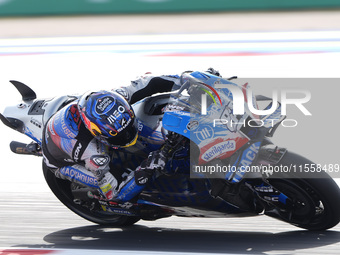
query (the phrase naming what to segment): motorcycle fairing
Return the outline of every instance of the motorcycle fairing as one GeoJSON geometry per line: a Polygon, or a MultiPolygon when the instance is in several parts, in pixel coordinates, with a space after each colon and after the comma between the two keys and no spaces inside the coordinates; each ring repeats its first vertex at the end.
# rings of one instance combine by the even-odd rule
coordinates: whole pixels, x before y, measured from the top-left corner
{"type": "Polygon", "coordinates": [[[34,96],[35,94],[29,87],[19,82],[15,82],[16,86],[23,97],[23,101],[17,105],[11,106],[6,107],[4,111],[0,116],[0,118],[3,123],[11,128],[23,133],[41,145],[42,135],[42,129],[44,125],[51,116],[59,109],[69,102],[74,100],[77,98],[73,96],[63,96],[57,97],[50,99],[43,99],[35,100],[34,96]]]}
{"type": "Polygon", "coordinates": [[[235,183],[236,182],[240,182],[248,171],[257,157],[261,144],[261,142],[256,142],[251,144],[245,148],[237,159],[233,164],[233,167],[235,167],[236,171],[234,171],[227,173],[226,179],[228,179],[235,183]]]}
{"type": "MultiPolygon", "coordinates": [[[[228,125],[215,125],[215,119],[221,119],[221,116],[227,116],[230,120],[231,116],[230,111],[232,103],[232,96],[229,90],[225,89],[219,89],[220,96],[216,93],[221,104],[217,104],[215,100],[208,106],[207,115],[202,115],[200,111],[200,102],[191,100],[194,95],[195,98],[195,92],[189,85],[188,92],[190,95],[190,99],[188,102],[188,97],[182,99],[178,96],[176,104],[175,102],[172,107],[167,107],[163,119],[163,127],[169,131],[181,134],[197,144],[200,151],[199,160],[198,164],[204,164],[217,157],[221,159],[228,158],[249,141],[249,138],[239,132],[240,126],[232,127],[228,125]]],[[[195,72],[190,75],[195,78],[194,83],[190,86],[197,85],[198,89],[195,90],[199,92],[200,87],[204,81],[204,85],[209,84],[209,88],[213,89],[216,84],[234,84],[220,77],[199,72],[195,72]]],[[[236,119],[233,121],[240,122],[248,117],[247,113],[241,118],[236,119]]],[[[204,92],[207,90],[203,88],[204,92]]]]}
{"type": "Polygon", "coordinates": [[[158,180],[153,182],[141,193],[139,202],[140,204],[147,203],[153,203],[154,206],[166,207],[171,208],[180,214],[195,215],[200,211],[207,216],[205,217],[229,214],[238,214],[244,212],[221,199],[212,197],[210,193],[210,183],[205,179],[193,179],[187,174],[177,174],[173,176],[161,176],[156,179],[158,180]]]}
{"type": "Polygon", "coordinates": [[[163,126],[166,130],[174,132],[182,135],[190,139],[190,131],[189,124],[191,119],[190,114],[190,113],[182,111],[172,112],[171,110],[170,112],[166,112],[164,113],[162,123],[163,121],[163,126]]]}

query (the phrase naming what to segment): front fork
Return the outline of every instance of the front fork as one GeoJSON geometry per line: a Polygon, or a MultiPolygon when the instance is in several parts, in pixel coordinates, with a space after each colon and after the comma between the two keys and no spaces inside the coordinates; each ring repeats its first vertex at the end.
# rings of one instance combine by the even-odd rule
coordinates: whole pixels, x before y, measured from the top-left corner
{"type": "Polygon", "coordinates": [[[275,168],[280,162],[285,155],[287,151],[285,148],[281,148],[272,144],[273,143],[268,143],[260,148],[258,157],[255,163],[259,170],[259,176],[261,180],[258,184],[254,183],[251,178],[246,180],[245,184],[261,201],[279,208],[282,209],[287,209],[287,206],[290,206],[292,203],[291,199],[284,194],[273,186],[268,179],[272,176],[276,169],[275,168]]]}
{"type": "Polygon", "coordinates": [[[232,171],[227,173],[224,180],[219,178],[210,180],[212,186],[211,195],[215,197],[220,197],[229,202],[243,209],[261,212],[263,208],[274,207],[281,209],[287,209],[291,203],[291,201],[287,196],[271,185],[267,178],[273,173],[267,170],[271,168],[270,167],[278,164],[284,156],[287,150],[276,146],[265,140],[262,147],[260,142],[255,142],[250,144],[231,160],[230,164],[235,167],[236,171],[232,171]],[[249,207],[245,206],[247,203],[249,207]]]}

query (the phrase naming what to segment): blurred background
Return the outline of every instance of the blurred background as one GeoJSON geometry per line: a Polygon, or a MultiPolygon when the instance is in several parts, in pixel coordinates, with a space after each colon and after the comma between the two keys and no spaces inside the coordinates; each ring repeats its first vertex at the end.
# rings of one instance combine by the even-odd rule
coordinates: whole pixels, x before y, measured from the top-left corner
{"type": "MultiPolygon", "coordinates": [[[[295,78],[294,83],[281,85],[286,88],[292,86],[310,89],[312,93],[311,105],[307,106],[315,115],[308,119],[303,116],[295,116],[300,121],[297,128],[280,128],[274,139],[279,144],[323,164],[340,164],[338,145],[340,141],[338,134],[339,119],[335,117],[339,105],[338,94],[340,90],[339,77],[340,37],[340,2],[336,0],[287,0],[283,1],[259,0],[228,1],[224,0],[24,0],[0,0],[0,110],[19,101],[21,96],[8,81],[18,80],[30,86],[40,98],[67,94],[80,93],[95,89],[107,89],[128,85],[137,76],[149,72],[156,74],[178,74],[186,70],[204,70],[213,66],[225,77],[236,75],[241,78],[295,78]],[[313,87],[308,87],[309,82],[301,78],[311,78],[313,87]],[[296,79],[301,79],[300,85],[296,79]]],[[[69,218],[71,213],[62,207],[49,191],[42,176],[40,158],[16,155],[10,152],[8,144],[13,140],[30,143],[30,139],[0,124],[0,157],[2,164],[0,183],[1,204],[10,203],[0,213],[1,226],[8,226],[1,239],[0,245],[18,244],[20,238],[27,243],[44,243],[41,237],[55,230],[87,224],[78,217],[69,218]],[[20,231],[27,220],[24,215],[29,215],[29,221],[41,223],[40,215],[50,222],[49,217],[34,199],[28,199],[26,210],[33,204],[32,211],[19,211],[12,215],[13,208],[18,208],[22,198],[30,198],[33,191],[37,194],[44,193],[44,201],[52,201],[53,208],[63,212],[64,227],[56,224],[52,229],[42,225],[34,241],[20,231]],[[17,221],[17,225],[9,223],[17,221]]],[[[198,221],[194,225],[196,229],[224,229],[224,225],[204,224],[198,221]]],[[[294,229],[293,227],[275,223],[270,229],[271,233],[294,229]]],[[[252,85],[254,91],[271,96],[271,90],[260,86],[252,85]]],[[[248,231],[250,226],[240,221],[236,228],[248,231]]],[[[251,230],[267,231],[268,225],[264,228],[254,225],[251,230]]],[[[189,228],[184,219],[181,226],[189,228]]],[[[274,247],[268,250],[277,255],[274,247]]],[[[166,227],[173,226],[170,219],[166,227]]],[[[267,238],[263,238],[263,247],[267,242],[267,238]]],[[[147,226],[159,224],[146,222],[147,226]]],[[[290,245],[279,248],[285,250],[290,245]]],[[[30,233],[30,227],[25,231],[30,233]]],[[[236,226],[230,225],[231,230],[236,226]]]]}
{"type": "Polygon", "coordinates": [[[204,32],[213,32],[268,31],[290,31],[336,29],[340,26],[339,18],[340,4],[338,0],[316,0],[312,1],[304,0],[296,1],[292,0],[280,1],[262,0],[254,1],[250,0],[238,1],[210,0],[128,0],[121,1],[117,0],[74,0],[70,1],[64,0],[55,1],[51,0],[0,0],[0,37],[60,36],[89,35],[138,34],[204,32]]]}

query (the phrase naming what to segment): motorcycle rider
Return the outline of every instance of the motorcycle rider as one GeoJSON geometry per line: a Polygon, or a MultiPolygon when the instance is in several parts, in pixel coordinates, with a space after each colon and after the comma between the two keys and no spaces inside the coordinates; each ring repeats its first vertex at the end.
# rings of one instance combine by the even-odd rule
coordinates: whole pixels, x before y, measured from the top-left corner
{"type": "Polygon", "coordinates": [[[131,85],[111,91],[102,91],[84,93],[78,100],[72,102],[58,111],[48,120],[43,133],[42,147],[44,159],[44,166],[49,168],[58,177],[83,185],[98,188],[107,200],[114,200],[125,202],[130,200],[140,193],[152,175],[155,169],[164,167],[166,159],[158,152],[150,153],[149,157],[135,170],[126,175],[123,169],[115,169],[110,173],[110,162],[109,149],[117,150],[134,146],[138,138],[135,114],[130,105],[146,97],[159,92],[165,92],[180,88],[180,79],[179,75],[169,76],[154,76],[148,75],[131,82],[131,85]]]}
{"type": "MultiPolygon", "coordinates": [[[[172,155],[165,152],[177,145],[172,143],[170,138],[163,148],[168,149],[153,151],[135,170],[127,173],[125,167],[115,167],[110,171],[112,160],[109,153],[110,148],[114,150],[126,149],[134,146],[138,138],[135,115],[131,105],[136,102],[155,93],[166,92],[180,88],[180,76],[154,76],[148,75],[131,82],[130,86],[120,88],[113,91],[106,91],[88,92],[84,94],[76,101],[69,104],[61,109],[51,117],[45,126],[43,134],[42,147],[44,159],[44,165],[54,172],[57,177],[69,180],[76,183],[100,189],[102,195],[108,200],[114,200],[120,202],[130,201],[140,193],[153,175],[156,169],[163,170],[168,160],[172,155]]],[[[245,198],[240,199],[239,193],[233,194],[230,189],[230,185],[223,180],[216,180],[211,179],[212,186],[211,195],[230,201],[241,208],[247,209],[248,202],[244,203],[245,198]]],[[[211,68],[206,71],[219,76],[219,72],[211,68]]]]}

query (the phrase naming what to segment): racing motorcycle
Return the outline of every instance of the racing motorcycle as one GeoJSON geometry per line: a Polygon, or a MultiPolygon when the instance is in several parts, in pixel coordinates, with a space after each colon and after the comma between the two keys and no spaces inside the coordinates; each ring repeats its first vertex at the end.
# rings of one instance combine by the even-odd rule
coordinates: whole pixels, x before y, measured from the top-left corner
{"type": "MultiPolygon", "coordinates": [[[[255,115],[249,109],[249,104],[244,103],[244,114],[233,114],[233,108],[236,104],[232,91],[242,91],[245,97],[249,91],[247,84],[240,86],[233,82],[234,77],[228,79],[205,72],[191,72],[182,74],[181,79],[182,85],[179,90],[152,96],[133,104],[138,126],[139,138],[137,146],[112,151],[112,161],[116,168],[120,167],[130,171],[144,159],[150,151],[159,150],[170,157],[165,168],[157,170],[152,180],[135,200],[124,203],[106,200],[96,188],[87,187],[58,178],[47,167],[43,167],[44,176],[51,190],[59,200],[73,212],[94,223],[111,226],[129,226],[140,220],[155,220],[171,216],[188,217],[238,217],[266,215],[308,230],[326,230],[338,224],[340,220],[340,191],[338,186],[328,174],[321,169],[311,172],[307,166],[314,165],[312,161],[292,152],[274,145],[270,139],[285,117],[281,115],[281,104],[273,104],[270,98],[262,96],[248,96],[254,108],[258,107],[256,102],[269,101],[267,115],[255,115]],[[279,168],[283,171],[272,171],[279,168]]],[[[31,88],[19,81],[10,81],[22,95],[22,102],[14,106],[8,106],[0,116],[1,120],[5,125],[30,137],[33,141],[29,144],[13,141],[9,146],[14,153],[42,156],[41,142],[44,125],[53,114],[78,98],[75,94],[46,99],[39,99],[31,88]]]]}

